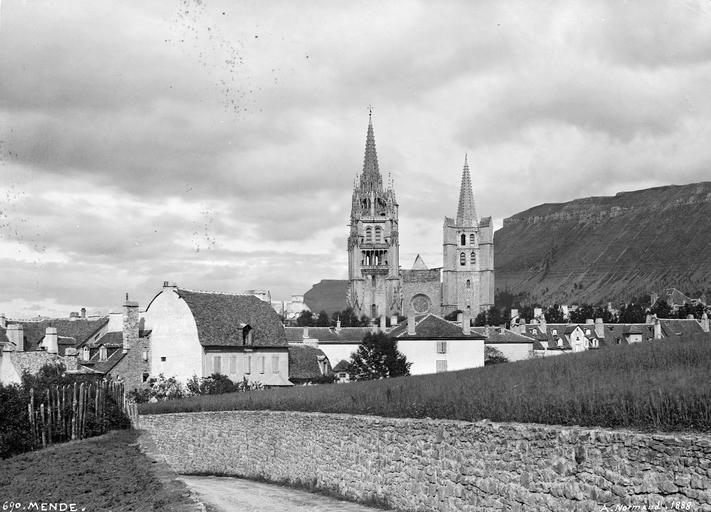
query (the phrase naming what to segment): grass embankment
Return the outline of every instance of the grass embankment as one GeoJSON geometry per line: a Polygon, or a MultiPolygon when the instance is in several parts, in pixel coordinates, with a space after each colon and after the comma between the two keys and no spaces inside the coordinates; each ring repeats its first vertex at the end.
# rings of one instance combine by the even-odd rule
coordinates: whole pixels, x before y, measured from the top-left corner
{"type": "Polygon", "coordinates": [[[474,421],[481,420],[526,422],[571,425],[638,428],[636,429],[711,431],[711,341],[672,342],[666,339],[628,346],[615,346],[599,350],[446,373],[364,382],[268,390],[199,397],[141,405],[141,414],[225,410],[278,410],[311,411],[419,418],[426,417],[474,421]]]}
{"type": "Polygon", "coordinates": [[[159,480],[152,469],[153,461],[140,452],[136,444],[137,431],[112,431],[104,436],[54,446],[43,450],[22,454],[2,461],[0,465],[0,504],[6,504],[8,510],[12,510],[10,503],[18,504],[26,510],[32,510],[37,503],[37,510],[50,510],[49,505],[43,509],[41,504],[76,504],[75,510],[98,511],[185,511],[194,509],[194,504],[187,496],[188,492],[182,488],[169,488],[159,480]]]}

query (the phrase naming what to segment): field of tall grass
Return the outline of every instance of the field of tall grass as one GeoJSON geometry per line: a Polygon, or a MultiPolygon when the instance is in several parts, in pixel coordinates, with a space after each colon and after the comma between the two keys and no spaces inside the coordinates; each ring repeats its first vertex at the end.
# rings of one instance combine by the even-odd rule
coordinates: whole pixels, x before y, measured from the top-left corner
{"type": "Polygon", "coordinates": [[[390,417],[441,418],[474,421],[481,420],[527,422],[569,425],[635,428],[645,430],[684,430],[711,431],[711,342],[702,340],[686,341],[658,340],[640,344],[615,346],[599,350],[453,372],[362,382],[276,389],[189,398],[141,405],[140,414],[226,410],[284,410],[377,415],[390,417]]]}

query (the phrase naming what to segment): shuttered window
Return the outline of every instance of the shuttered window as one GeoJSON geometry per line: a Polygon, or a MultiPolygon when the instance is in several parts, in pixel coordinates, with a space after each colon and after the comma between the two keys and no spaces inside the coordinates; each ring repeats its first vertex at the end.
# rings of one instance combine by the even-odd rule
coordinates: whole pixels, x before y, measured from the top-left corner
{"type": "Polygon", "coordinates": [[[436,363],[436,372],[438,373],[447,371],[447,361],[445,360],[437,360],[436,363]]]}
{"type": "Polygon", "coordinates": [[[221,356],[213,356],[213,373],[221,373],[221,356]]]}
{"type": "Polygon", "coordinates": [[[273,355],[272,358],[272,372],[276,374],[280,373],[279,372],[279,356],[277,355],[273,355]]]}

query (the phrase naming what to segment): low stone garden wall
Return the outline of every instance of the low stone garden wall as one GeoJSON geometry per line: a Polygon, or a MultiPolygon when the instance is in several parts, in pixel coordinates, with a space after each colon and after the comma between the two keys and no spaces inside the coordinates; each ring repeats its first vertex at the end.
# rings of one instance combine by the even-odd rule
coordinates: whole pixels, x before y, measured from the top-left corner
{"type": "Polygon", "coordinates": [[[679,434],[651,434],[603,429],[525,424],[389,418],[313,413],[256,411],[228,411],[141,416],[141,427],[147,430],[170,466],[179,473],[229,475],[290,484],[339,495],[355,501],[377,503],[403,511],[549,510],[553,511],[674,510],[711,511],[711,435],[679,434]]]}

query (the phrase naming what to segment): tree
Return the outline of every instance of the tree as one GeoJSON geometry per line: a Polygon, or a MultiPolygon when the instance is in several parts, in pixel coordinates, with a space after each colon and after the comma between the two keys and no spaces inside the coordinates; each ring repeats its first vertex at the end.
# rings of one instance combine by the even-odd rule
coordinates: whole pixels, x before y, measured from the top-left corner
{"type": "Polygon", "coordinates": [[[366,334],[356,352],[351,355],[349,374],[352,380],[368,380],[409,375],[409,369],[412,363],[407,362],[406,357],[398,351],[396,339],[392,338],[381,332],[366,334]]]}
{"type": "Polygon", "coordinates": [[[665,299],[660,298],[652,307],[650,311],[651,314],[656,314],[657,318],[662,318],[666,319],[674,317],[672,309],[665,299]]]}
{"type": "Polygon", "coordinates": [[[572,323],[585,323],[589,319],[595,319],[595,311],[592,305],[588,304],[583,304],[575,310],[570,312],[569,317],[569,321],[572,323]]]}
{"type": "Polygon", "coordinates": [[[611,323],[616,322],[616,319],[612,313],[606,307],[598,306],[595,311],[594,319],[601,318],[604,323],[611,323]]]}
{"type": "Polygon", "coordinates": [[[303,310],[297,318],[297,326],[305,327],[306,326],[314,326],[315,320],[312,312],[308,310],[303,310]]]}
{"type": "Polygon", "coordinates": [[[553,304],[555,305],[549,307],[545,312],[544,315],[547,323],[564,323],[565,321],[562,309],[560,307],[558,304],[553,304]]]}
{"type": "Polygon", "coordinates": [[[324,327],[328,327],[330,324],[330,320],[328,314],[324,310],[320,311],[316,320],[315,321],[315,326],[324,327]]]}
{"type": "Polygon", "coordinates": [[[474,320],[474,326],[480,327],[481,326],[485,326],[487,323],[487,317],[486,312],[483,311],[478,314],[474,320]]]}
{"type": "Polygon", "coordinates": [[[618,323],[642,323],[646,322],[646,312],[640,304],[632,303],[621,306],[618,316],[618,323]]]}
{"type": "Polygon", "coordinates": [[[510,361],[497,349],[491,346],[487,345],[485,347],[485,365],[489,365],[505,363],[510,361]]]}

